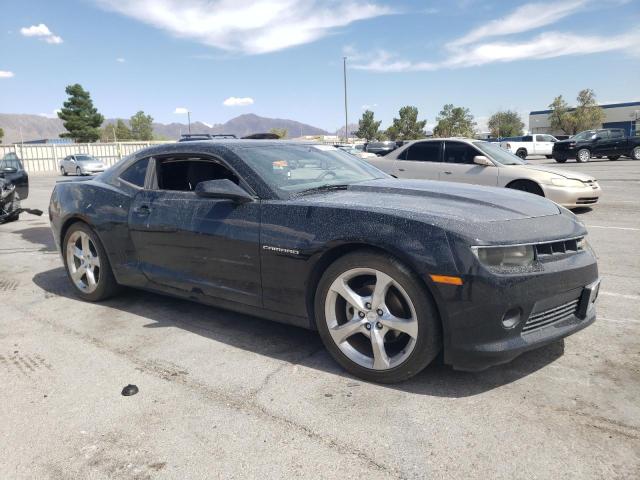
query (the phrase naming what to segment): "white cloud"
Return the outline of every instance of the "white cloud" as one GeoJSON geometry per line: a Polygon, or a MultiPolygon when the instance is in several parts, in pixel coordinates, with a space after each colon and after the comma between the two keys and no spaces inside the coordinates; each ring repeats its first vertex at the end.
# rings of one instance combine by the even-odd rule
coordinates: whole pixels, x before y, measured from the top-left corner
{"type": "Polygon", "coordinates": [[[183,107],[176,107],[173,113],[176,114],[185,114],[189,113],[189,110],[187,108],[183,107]]]}
{"type": "Polygon", "coordinates": [[[47,43],[52,44],[59,44],[63,43],[63,39],[59,36],[54,34],[50,30],[45,24],[41,23],[37,25],[33,25],[29,27],[21,27],[20,32],[23,36],[30,37],[35,37],[39,38],[47,43]]]}
{"type": "Polygon", "coordinates": [[[125,63],[125,58],[119,57],[117,59],[116,57],[116,62],[121,63],[125,63]]]}
{"type": "Polygon", "coordinates": [[[251,105],[254,103],[254,99],[250,97],[229,97],[223,101],[223,105],[226,106],[230,107],[237,106],[246,106],[251,105]]]}
{"type": "Polygon", "coordinates": [[[372,103],[374,104],[363,104],[361,108],[364,110],[371,110],[371,109],[376,107],[379,105],[376,103],[372,103]]]}
{"type": "Polygon", "coordinates": [[[58,112],[62,111],[60,109],[56,109],[51,112],[53,113],[41,113],[38,115],[44,117],[49,118],[58,118],[58,112]]]}
{"type": "Polygon", "coordinates": [[[455,47],[470,44],[486,38],[525,32],[555,23],[567,16],[577,12],[586,4],[588,0],[571,0],[567,1],[559,1],[555,3],[530,3],[522,5],[511,13],[501,18],[491,21],[484,25],[473,30],[462,37],[450,43],[448,47],[455,47]]]}
{"type": "Polygon", "coordinates": [[[315,41],[335,31],[354,22],[393,13],[391,8],[373,3],[367,0],[162,0],[94,0],[107,9],[112,10],[167,31],[178,37],[191,39],[223,50],[254,54],[272,52],[315,41]]]}
{"type": "Polygon", "coordinates": [[[10,78],[14,77],[14,73],[12,71],[8,71],[0,70],[0,78],[10,78]]]}
{"type": "Polygon", "coordinates": [[[213,126],[213,125],[206,122],[201,121],[200,123],[201,123],[207,127],[210,128],[214,127],[213,126]]]}

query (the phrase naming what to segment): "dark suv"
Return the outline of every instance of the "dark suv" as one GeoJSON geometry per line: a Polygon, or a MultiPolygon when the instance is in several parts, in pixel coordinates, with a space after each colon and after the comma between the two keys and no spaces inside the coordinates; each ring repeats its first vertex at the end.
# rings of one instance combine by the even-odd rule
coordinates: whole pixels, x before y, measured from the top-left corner
{"type": "Polygon", "coordinates": [[[592,130],[584,131],[566,140],[556,142],[553,147],[553,157],[558,163],[563,163],[568,159],[576,159],[576,161],[581,163],[589,161],[593,157],[607,157],[611,160],[616,160],[622,156],[627,156],[640,161],[640,136],[632,137],[627,137],[623,129],[598,129],[592,130]]]}
{"type": "Polygon", "coordinates": [[[0,178],[3,178],[16,186],[16,191],[20,199],[25,199],[28,197],[29,189],[29,180],[28,175],[19,157],[14,153],[7,153],[0,161],[0,178]]]}

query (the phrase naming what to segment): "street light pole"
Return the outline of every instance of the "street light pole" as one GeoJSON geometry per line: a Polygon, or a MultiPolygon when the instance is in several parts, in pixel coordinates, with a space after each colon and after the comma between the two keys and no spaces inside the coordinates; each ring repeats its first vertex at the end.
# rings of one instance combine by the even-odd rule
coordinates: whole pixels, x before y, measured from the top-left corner
{"type": "Polygon", "coordinates": [[[347,58],[346,55],[343,59],[343,66],[344,88],[344,98],[345,120],[345,142],[348,143],[349,141],[348,122],[348,118],[347,95],[347,83],[346,66],[346,62],[347,58]]]}
{"type": "Polygon", "coordinates": [[[191,126],[190,113],[192,112],[188,111],[187,110],[188,120],[188,129],[190,135],[191,133],[191,126]]]}

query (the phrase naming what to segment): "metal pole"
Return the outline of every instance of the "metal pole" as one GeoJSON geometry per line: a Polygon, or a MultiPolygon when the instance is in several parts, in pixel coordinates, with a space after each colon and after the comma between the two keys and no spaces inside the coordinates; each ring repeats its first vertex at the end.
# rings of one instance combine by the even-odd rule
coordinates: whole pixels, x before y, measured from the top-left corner
{"type": "Polygon", "coordinates": [[[188,111],[187,110],[188,120],[188,129],[190,135],[191,133],[191,128],[190,113],[192,112],[188,111]]]}
{"type": "Polygon", "coordinates": [[[345,119],[345,141],[347,144],[349,140],[348,123],[348,118],[347,95],[347,83],[346,66],[346,62],[347,58],[346,55],[343,59],[343,66],[344,88],[344,97],[345,119]]]}

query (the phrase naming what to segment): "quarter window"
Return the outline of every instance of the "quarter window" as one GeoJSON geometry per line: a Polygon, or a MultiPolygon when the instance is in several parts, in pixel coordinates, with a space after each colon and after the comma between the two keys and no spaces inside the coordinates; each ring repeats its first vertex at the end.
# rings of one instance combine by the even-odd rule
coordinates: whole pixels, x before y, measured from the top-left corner
{"type": "Polygon", "coordinates": [[[479,154],[477,150],[473,147],[464,143],[458,142],[446,142],[445,151],[445,163],[466,164],[473,164],[473,158],[479,154]]]}
{"type": "Polygon", "coordinates": [[[144,186],[147,168],[149,162],[149,158],[144,158],[131,165],[128,169],[124,171],[120,178],[132,184],[140,187],[144,186]]]}
{"type": "Polygon", "coordinates": [[[624,136],[622,131],[620,130],[611,130],[610,132],[610,136],[612,139],[615,138],[621,138],[624,136]]]}
{"type": "Polygon", "coordinates": [[[414,161],[441,162],[440,150],[442,142],[434,141],[429,141],[425,142],[418,142],[411,145],[406,152],[405,160],[414,161]]]}

